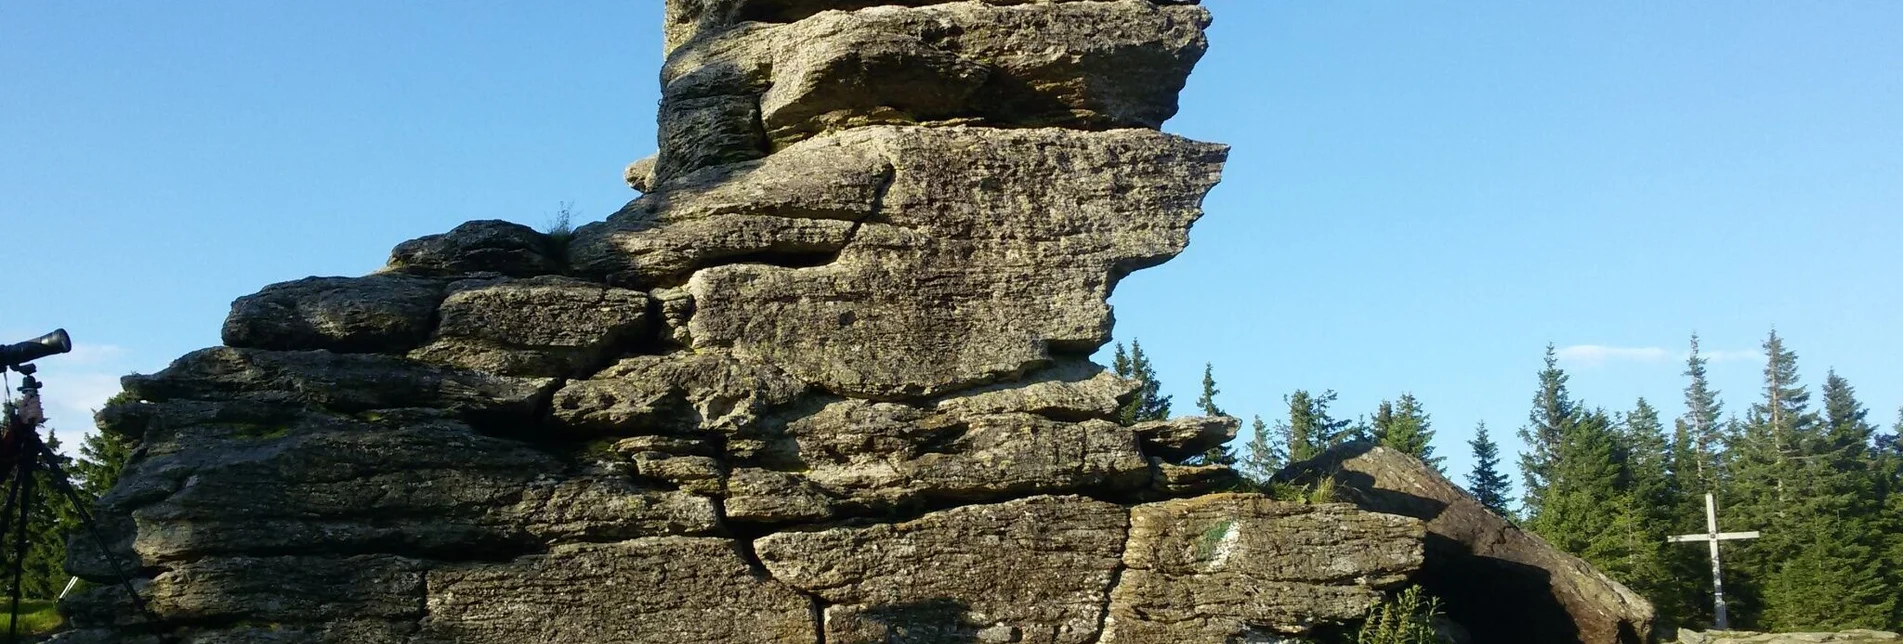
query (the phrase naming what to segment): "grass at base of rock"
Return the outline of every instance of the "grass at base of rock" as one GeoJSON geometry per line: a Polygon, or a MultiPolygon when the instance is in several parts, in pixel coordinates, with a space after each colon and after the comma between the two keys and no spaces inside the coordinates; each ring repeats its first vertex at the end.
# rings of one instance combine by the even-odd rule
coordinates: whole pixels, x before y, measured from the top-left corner
{"type": "MultiPolygon", "coordinates": [[[[62,625],[63,619],[56,611],[56,601],[23,599],[20,604],[19,631],[22,635],[41,635],[51,633],[62,625]]],[[[5,630],[11,627],[11,614],[0,616],[0,637],[4,637],[5,630]]],[[[10,606],[10,600],[0,599],[0,611],[10,606]]]]}

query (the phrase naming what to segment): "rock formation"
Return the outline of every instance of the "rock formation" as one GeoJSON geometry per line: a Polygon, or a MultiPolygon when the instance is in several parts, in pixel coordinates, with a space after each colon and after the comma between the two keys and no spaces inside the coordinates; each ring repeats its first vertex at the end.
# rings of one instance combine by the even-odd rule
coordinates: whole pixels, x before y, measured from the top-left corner
{"type": "MultiPolygon", "coordinates": [[[[57,641],[222,643],[1159,642],[1291,641],[1352,621],[1422,565],[1424,528],[1416,518],[1228,493],[1236,474],[1192,459],[1235,434],[1234,418],[1195,418],[1122,426],[1112,420],[1133,386],[1087,361],[1110,337],[1109,295],[1121,277],[1181,253],[1203,196],[1217,183],[1226,148],[1158,132],[1204,47],[1208,13],[1191,0],[668,0],[659,154],[627,168],[627,183],[645,193],[615,214],[558,239],[509,223],[483,220],[397,246],[386,269],[364,277],[313,278],[269,286],[234,303],[220,346],[187,354],[160,373],[124,379],[126,395],[100,413],[101,428],[140,440],[122,483],[101,501],[100,518],[151,610],[138,611],[111,585],[67,601],[76,629],[57,641]]],[[[80,543],[68,567],[98,583],[115,578],[107,560],[80,543]]]]}
{"type": "Polygon", "coordinates": [[[1445,602],[1448,616],[1465,627],[1479,642],[1572,642],[1637,644],[1653,638],[1654,610],[1648,601],[1578,558],[1561,551],[1486,509],[1480,502],[1418,459],[1378,446],[1358,442],[1339,445],[1310,460],[1287,467],[1277,478],[1298,483],[1331,479],[1338,497],[1366,510],[1416,518],[1427,522],[1425,564],[1415,579],[1422,589],[1445,602]]]}

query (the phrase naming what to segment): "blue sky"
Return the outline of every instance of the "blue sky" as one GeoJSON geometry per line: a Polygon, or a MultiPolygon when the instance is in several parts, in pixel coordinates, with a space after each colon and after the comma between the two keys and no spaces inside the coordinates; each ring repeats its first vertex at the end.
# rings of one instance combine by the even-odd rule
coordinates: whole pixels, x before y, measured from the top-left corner
{"type": "MultiPolygon", "coordinates": [[[[1115,295],[1119,339],[1141,338],[1182,410],[1190,405],[1204,360],[1214,362],[1225,408],[1239,415],[1282,413],[1282,395],[1297,388],[1339,390],[1338,412],[1356,416],[1407,390],[1424,400],[1455,472],[1467,469],[1465,440],[1480,419],[1505,440],[1523,423],[1545,344],[1561,346],[1577,398],[1623,411],[1642,395],[1675,416],[1687,335],[1700,332],[1729,409],[1742,413],[1757,388],[1759,342],[1774,325],[1798,352],[1805,381],[1815,386],[1832,366],[1849,379],[1886,427],[1903,401],[1903,253],[1903,38],[1903,4],[1891,2],[1560,3],[1211,1],[1213,44],[1167,130],[1235,146],[1231,164],[1181,258],[1127,279],[1115,295]]],[[[544,225],[562,201],[592,221],[631,199],[619,168],[653,150],[661,4],[657,0],[558,3],[0,3],[0,237],[8,262],[0,289],[0,331],[9,342],[65,325],[82,345],[76,355],[43,362],[55,426],[76,433],[122,372],[156,370],[184,351],[215,344],[229,301],[273,281],[374,271],[395,243],[481,217],[544,225]]]]}

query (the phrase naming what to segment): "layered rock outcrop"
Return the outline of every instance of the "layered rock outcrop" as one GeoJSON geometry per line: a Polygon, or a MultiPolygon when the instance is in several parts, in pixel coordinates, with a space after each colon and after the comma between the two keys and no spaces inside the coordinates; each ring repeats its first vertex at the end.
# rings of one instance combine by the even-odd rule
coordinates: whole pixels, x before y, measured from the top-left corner
{"type": "MultiPolygon", "coordinates": [[[[77,629],[60,642],[1120,642],[1293,641],[1350,622],[1421,566],[1426,531],[1416,518],[1228,493],[1235,473],[1193,459],[1236,433],[1234,418],[1182,419],[1124,427],[1113,420],[1132,387],[1086,359],[1110,338],[1109,294],[1123,276],[1181,253],[1227,150],[1158,132],[1203,48],[1208,12],[1189,1],[670,0],[659,154],[626,172],[643,197],[562,239],[504,222],[475,222],[397,246],[385,271],[359,278],[315,278],[271,286],[234,304],[221,346],[187,354],[161,373],[126,378],[126,395],[101,413],[102,427],[141,441],[121,483],[101,501],[102,524],[150,607],[139,612],[113,586],[90,590],[68,602],[77,629]]],[[[95,582],[113,579],[107,559],[78,546],[69,567],[95,582]]]]}
{"type": "Polygon", "coordinates": [[[1330,449],[1312,459],[1289,466],[1277,478],[1302,484],[1329,480],[1338,497],[1365,510],[1421,519],[1427,532],[1425,564],[1415,579],[1425,591],[1445,602],[1447,615],[1468,629],[1477,642],[1535,641],[1637,644],[1654,640],[1654,609],[1646,599],[1576,557],[1564,552],[1487,510],[1477,499],[1443,477],[1437,470],[1410,456],[1365,442],[1351,442],[1330,449]]]}

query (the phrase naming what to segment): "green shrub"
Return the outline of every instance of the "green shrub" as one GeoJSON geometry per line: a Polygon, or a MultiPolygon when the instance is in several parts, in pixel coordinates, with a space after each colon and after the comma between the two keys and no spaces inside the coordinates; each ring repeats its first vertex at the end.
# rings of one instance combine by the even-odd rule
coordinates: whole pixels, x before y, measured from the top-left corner
{"type": "Polygon", "coordinates": [[[1365,621],[1356,636],[1355,644],[1437,644],[1441,641],[1435,630],[1432,622],[1440,613],[1439,599],[1425,596],[1418,587],[1411,586],[1397,595],[1371,608],[1365,621]]]}

